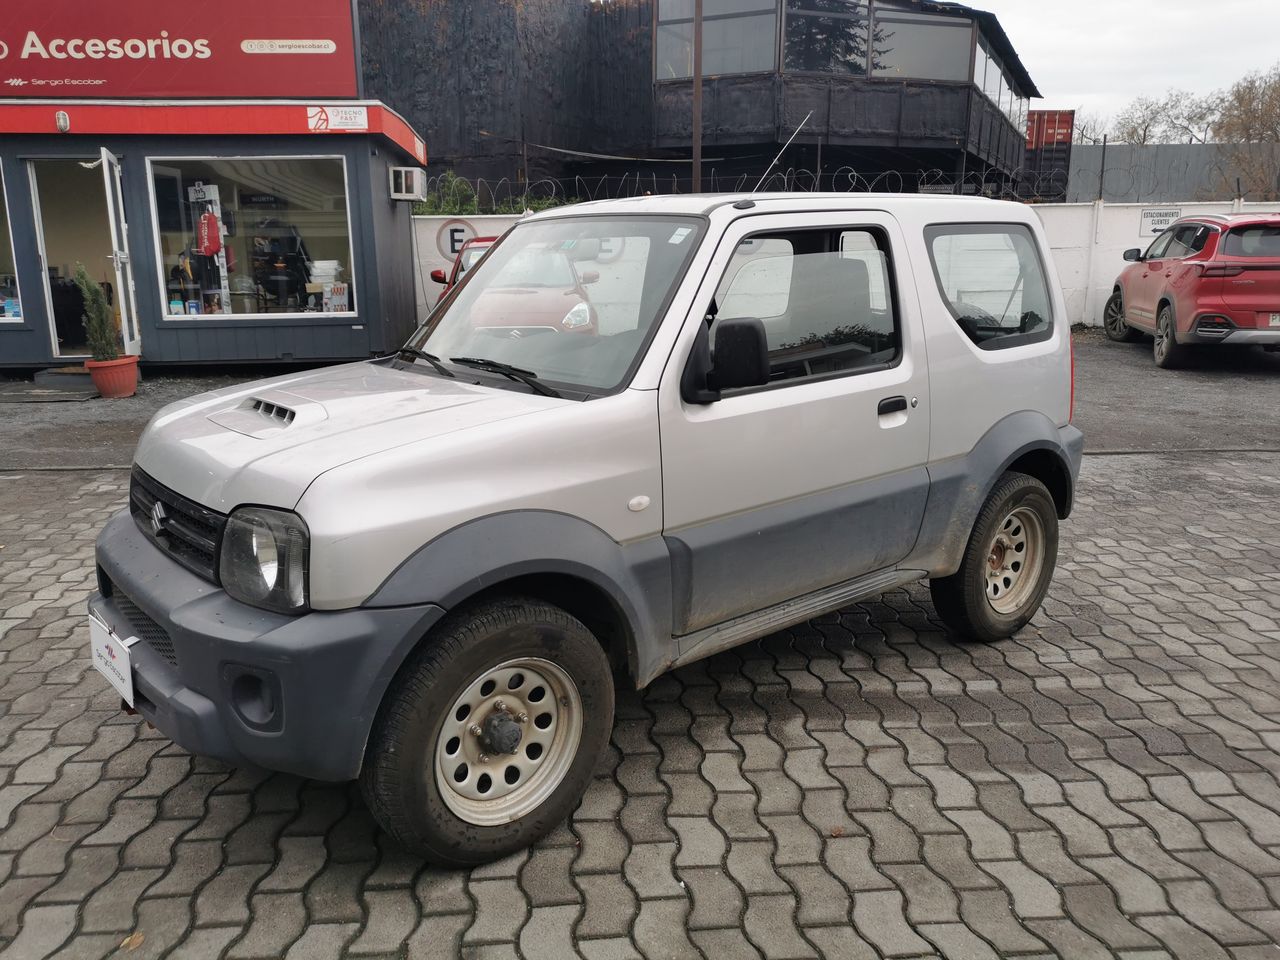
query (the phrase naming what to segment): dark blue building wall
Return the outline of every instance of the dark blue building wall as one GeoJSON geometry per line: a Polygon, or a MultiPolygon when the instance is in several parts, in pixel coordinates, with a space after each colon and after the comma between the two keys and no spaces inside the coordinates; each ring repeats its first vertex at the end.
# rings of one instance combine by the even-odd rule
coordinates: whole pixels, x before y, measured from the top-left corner
{"type": "Polygon", "coordinates": [[[376,139],[357,135],[301,137],[127,137],[66,135],[62,136],[11,136],[0,140],[0,169],[3,173],[23,309],[22,324],[0,324],[0,366],[49,365],[54,359],[43,265],[39,262],[36,217],[27,160],[42,158],[97,159],[103,145],[121,160],[122,181],[144,362],[184,363],[354,359],[382,353],[403,342],[415,325],[410,205],[389,200],[387,167],[410,162],[376,139]],[[168,319],[160,281],[164,268],[159,263],[146,158],[340,156],[346,161],[348,220],[350,228],[356,317],[329,318],[321,314],[275,318],[205,317],[189,319],[168,319]]]}

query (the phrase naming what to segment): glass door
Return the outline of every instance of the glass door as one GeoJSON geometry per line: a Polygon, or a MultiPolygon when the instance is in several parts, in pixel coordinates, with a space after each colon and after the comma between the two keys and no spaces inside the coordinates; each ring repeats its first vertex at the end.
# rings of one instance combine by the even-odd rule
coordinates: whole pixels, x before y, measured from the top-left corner
{"type": "Polygon", "coordinates": [[[82,264],[91,280],[101,285],[120,327],[126,353],[135,353],[140,350],[125,222],[120,201],[119,163],[104,149],[97,159],[59,158],[28,160],[36,218],[39,252],[45,278],[45,292],[54,357],[82,358],[90,354],[83,324],[83,297],[73,278],[82,264]]]}

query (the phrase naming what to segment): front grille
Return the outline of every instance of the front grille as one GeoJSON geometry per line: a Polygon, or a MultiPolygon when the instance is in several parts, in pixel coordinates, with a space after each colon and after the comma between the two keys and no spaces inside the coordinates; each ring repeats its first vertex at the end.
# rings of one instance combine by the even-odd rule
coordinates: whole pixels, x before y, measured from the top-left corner
{"type": "Polygon", "coordinates": [[[172,666],[176,667],[179,660],[168,632],[143,611],[126,595],[113,584],[110,584],[108,596],[118,611],[129,623],[134,633],[140,641],[148,646],[172,666]]]}
{"type": "Polygon", "coordinates": [[[131,471],[130,510],[139,528],[149,539],[181,565],[210,582],[217,583],[217,551],[226,520],[225,516],[202,506],[166,488],[136,467],[131,471]]]}

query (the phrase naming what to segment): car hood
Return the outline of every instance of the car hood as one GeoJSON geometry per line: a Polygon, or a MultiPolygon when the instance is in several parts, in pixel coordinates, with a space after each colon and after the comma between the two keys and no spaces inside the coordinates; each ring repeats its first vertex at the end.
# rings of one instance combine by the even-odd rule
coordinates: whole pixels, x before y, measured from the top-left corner
{"type": "Polygon", "coordinates": [[[158,482],[220,513],[248,503],[293,508],[316,477],[335,467],[400,446],[426,442],[449,433],[534,413],[571,402],[450,379],[376,363],[363,362],[241,385],[193,397],[162,409],[149,424],[140,441],[134,462],[158,482]]]}

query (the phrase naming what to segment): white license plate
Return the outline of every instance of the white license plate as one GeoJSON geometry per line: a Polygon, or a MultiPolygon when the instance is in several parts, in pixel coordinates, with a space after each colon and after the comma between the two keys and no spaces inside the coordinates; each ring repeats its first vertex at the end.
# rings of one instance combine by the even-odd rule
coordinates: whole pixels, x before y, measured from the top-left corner
{"type": "Polygon", "coordinates": [[[1280,313],[1271,313],[1269,316],[1269,326],[1275,328],[1280,326],[1280,313]]]}
{"type": "Polygon", "coordinates": [[[107,680],[129,706],[134,706],[134,695],[129,647],[137,642],[137,638],[122,639],[115,635],[106,624],[91,615],[88,619],[91,645],[91,658],[94,666],[107,680]]]}

